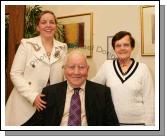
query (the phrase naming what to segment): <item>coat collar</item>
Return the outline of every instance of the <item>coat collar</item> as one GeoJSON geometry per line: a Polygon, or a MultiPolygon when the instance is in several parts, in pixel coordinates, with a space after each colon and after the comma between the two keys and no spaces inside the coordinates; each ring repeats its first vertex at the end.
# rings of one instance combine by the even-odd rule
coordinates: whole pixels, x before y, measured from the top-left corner
{"type": "Polygon", "coordinates": [[[48,58],[45,50],[42,44],[41,37],[42,36],[38,36],[36,37],[35,37],[27,41],[27,43],[31,45],[32,46],[34,50],[34,54],[39,60],[48,64],[52,64],[57,61],[61,59],[66,49],[66,45],[54,39],[53,44],[53,48],[51,53],[50,60],[48,58]]]}
{"type": "Polygon", "coordinates": [[[54,39],[53,43],[53,47],[50,59],[50,64],[52,64],[57,61],[61,59],[66,51],[66,45],[62,43],[61,43],[58,41],[54,39]]]}

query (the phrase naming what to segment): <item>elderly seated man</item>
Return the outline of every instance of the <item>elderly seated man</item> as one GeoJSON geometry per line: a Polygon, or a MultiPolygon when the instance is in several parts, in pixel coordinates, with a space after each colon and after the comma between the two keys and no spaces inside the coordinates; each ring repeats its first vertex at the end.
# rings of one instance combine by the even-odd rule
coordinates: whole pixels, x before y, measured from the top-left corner
{"type": "Polygon", "coordinates": [[[43,96],[44,94],[43,100],[47,102],[46,107],[43,111],[37,111],[24,125],[31,125],[52,126],[109,126],[115,126],[119,125],[119,123],[114,107],[112,100],[111,93],[109,88],[103,85],[92,82],[87,80],[89,67],[87,63],[86,56],[78,50],[74,50],[68,54],[65,60],[64,65],[64,73],[66,81],[45,87],[42,92],[43,96]]]}

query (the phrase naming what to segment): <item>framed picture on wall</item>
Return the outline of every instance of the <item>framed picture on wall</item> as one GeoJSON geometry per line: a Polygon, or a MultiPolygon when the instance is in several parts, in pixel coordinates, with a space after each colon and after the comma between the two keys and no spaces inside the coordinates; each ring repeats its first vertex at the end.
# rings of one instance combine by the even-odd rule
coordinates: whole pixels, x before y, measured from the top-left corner
{"type": "Polygon", "coordinates": [[[155,54],[155,6],[141,6],[141,52],[142,56],[154,56],[155,54]]]}
{"type": "Polygon", "coordinates": [[[107,36],[107,60],[114,60],[116,57],[116,55],[112,46],[112,40],[113,36],[107,36]]]}
{"type": "Polygon", "coordinates": [[[74,48],[78,48],[85,53],[86,53],[87,57],[91,57],[92,56],[93,44],[93,14],[91,13],[83,13],[85,14],[80,14],[65,16],[56,18],[58,19],[58,23],[62,25],[64,32],[63,30],[64,36],[64,42],[67,43],[68,48],[68,52],[69,51],[74,48]]]}

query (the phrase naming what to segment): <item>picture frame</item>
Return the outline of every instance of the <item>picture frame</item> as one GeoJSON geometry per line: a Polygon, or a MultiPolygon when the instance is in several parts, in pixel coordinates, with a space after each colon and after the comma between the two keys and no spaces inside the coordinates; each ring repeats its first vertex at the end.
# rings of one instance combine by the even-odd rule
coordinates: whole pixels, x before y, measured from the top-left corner
{"type": "Polygon", "coordinates": [[[116,55],[112,46],[112,40],[113,36],[107,36],[107,60],[112,60],[116,59],[116,55]]]}
{"type": "Polygon", "coordinates": [[[91,57],[92,56],[93,46],[93,13],[84,13],[82,14],[71,15],[67,16],[57,17],[58,23],[63,25],[64,32],[65,38],[64,37],[64,42],[67,43],[68,49],[68,51],[70,51],[74,48],[79,48],[79,50],[85,53],[87,57],[91,57]]]}
{"type": "Polygon", "coordinates": [[[141,55],[144,56],[154,56],[155,54],[155,6],[148,5],[146,6],[141,6],[140,11],[141,9],[141,55]]]}

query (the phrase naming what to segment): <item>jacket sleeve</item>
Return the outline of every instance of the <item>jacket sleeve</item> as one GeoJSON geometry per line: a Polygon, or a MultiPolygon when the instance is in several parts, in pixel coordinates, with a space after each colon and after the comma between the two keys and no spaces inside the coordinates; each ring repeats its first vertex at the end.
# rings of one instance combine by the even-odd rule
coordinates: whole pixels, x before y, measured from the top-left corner
{"type": "Polygon", "coordinates": [[[107,86],[106,88],[105,93],[105,98],[106,102],[105,100],[106,105],[105,109],[106,113],[105,111],[105,118],[104,116],[105,121],[105,125],[108,126],[118,126],[119,124],[119,120],[118,120],[114,105],[112,99],[110,90],[107,86]]]}
{"type": "Polygon", "coordinates": [[[20,95],[27,99],[32,105],[34,101],[34,100],[38,93],[36,89],[37,88],[32,85],[29,85],[25,78],[24,77],[24,73],[26,66],[26,62],[28,54],[28,47],[24,41],[25,40],[22,40],[20,46],[19,46],[17,51],[11,68],[10,75],[10,76],[15,88],[16,88],[20,95]]]}

